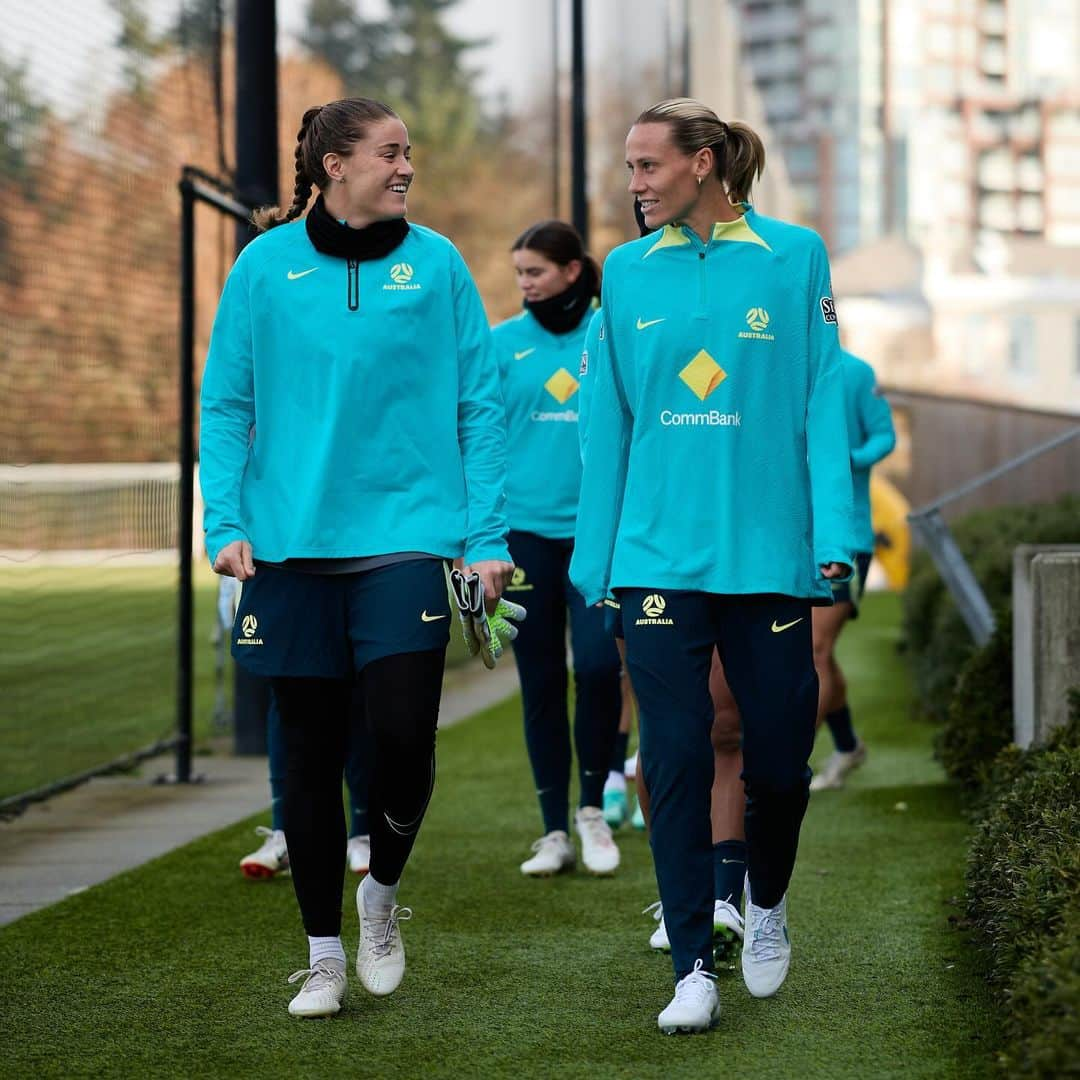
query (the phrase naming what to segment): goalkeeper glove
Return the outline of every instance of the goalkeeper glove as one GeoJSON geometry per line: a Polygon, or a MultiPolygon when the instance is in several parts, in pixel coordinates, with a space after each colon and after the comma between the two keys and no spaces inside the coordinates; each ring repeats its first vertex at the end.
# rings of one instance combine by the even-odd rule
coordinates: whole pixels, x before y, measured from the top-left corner
{"type": "Polygon", "coordinates": [[[241,584],[235,577],[221,576],[219,583],[219,589],[217,601],[218,616],[220,625],[226,633],[231,632],[234,622],[239,603],[241,591],[241,584]]]}
{"type": "Polygon", "coordinates": [[[466,575],[455,568],[450,575],[451,587],[458,610],[466,646],[471,656],[479,655],[487,668],[492,669],[510,641],[517,637],[518,629],[509,620],[523,621],[526,614],[525,609],[519,605],[500,599],[494,612],[489,616],[485,610],[483,585],[477,573],[466,575]]]}

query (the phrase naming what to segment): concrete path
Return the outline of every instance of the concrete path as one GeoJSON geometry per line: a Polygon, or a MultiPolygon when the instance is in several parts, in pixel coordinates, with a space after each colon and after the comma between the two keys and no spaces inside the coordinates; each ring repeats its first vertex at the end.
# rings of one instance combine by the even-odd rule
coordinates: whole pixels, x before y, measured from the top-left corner
{"type": "MultiPolygon", "coordinates": [[[[194,770],[205,778],[202,783],[180,786],[154,783],[154,778],[173,769],[171,756],[147,760],[136,773],[99,778],[41,804],[32,805],[18,819],[0,825],[0,926],[56,902],[205,835],[264,810],[270,804],[266,757],[196,756],[194,770]]],[[[515,666],[509,659],[491,673],[472,663],[465,671],[448,673],[440,716],[440,728],[448,727],[513,695],[518,688],[515,666]]]]}

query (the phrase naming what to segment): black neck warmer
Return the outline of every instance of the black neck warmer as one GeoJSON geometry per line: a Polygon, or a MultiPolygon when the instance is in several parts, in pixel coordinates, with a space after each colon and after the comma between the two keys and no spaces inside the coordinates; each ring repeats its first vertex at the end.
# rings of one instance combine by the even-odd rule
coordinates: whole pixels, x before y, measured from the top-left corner
{"type": "Polygon", "coordinates": [[[582,271],[577,280],[567,289],[558,295],[536,302],[525,301],[524,305],[544,328],[553,334],[564,334],[576,329],[589,310],[593,298],[597,291],[596,273],[590,261],[586,260],[583,264],[582,271]]]}
{"type": "Polygon", "coordinates": [[[321,194],[305,218],[306,231],[314,247],[322,253],[359,262],[383,258],[401,244],[409,230],[409,225],[404,218],[376,222],[363,228],[355,229],[337,221],[327,212],[321,194]]]}

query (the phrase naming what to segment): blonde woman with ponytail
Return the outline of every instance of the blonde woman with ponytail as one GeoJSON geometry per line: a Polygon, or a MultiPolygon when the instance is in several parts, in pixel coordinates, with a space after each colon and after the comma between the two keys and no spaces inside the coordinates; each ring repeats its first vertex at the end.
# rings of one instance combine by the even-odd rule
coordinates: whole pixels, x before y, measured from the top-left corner
{"type": "Polygon", "coordinates": [[[651,844],[676,979],[675,996],[657,1018],[664,1033],[709,1030],[720,1018],[712,955],[714,884],[709,808],[713,771],[709,677],[714,648],[718,652],[742,721],[747,885],[742,974],[751,995],[768,998],[781,987],[791,962],[785,903],[807,800],[818,693],[810,628],[812,606],[831,603],[831,583],[851,573],[852,487],[837,329],[824,244],[814,232],[757,214],[748,200],[766,159],[761,139],[745,124],[723,121],[704,104],[685,98],[663,101],[639,115],[625,141],[630,188],[652,233],[613,250],[604,266],[600,341],[590,363],[589,423],[571,579],[590,604],[610,598],[620,601],[628,667],[639,704],[642,766],[651,801],[651,844]]]}
{"type": "Polygon", "coordinates": [[[286,747],[284,827],[295,890],[309,944],[308,964],[289,981],[305,980],[288,1008],[295,1017],[329,1016],[340,1011],[347,987],[340,921],[346,845],[341,789],[350,701],[356,683],[371,723],[378,767],[371,780],[371,867],[356,893],[360,940],[355,969],[365,990],[382,997],[398,988],[406,963],[399,925],[413,913],[397,904],[398,885],[433,791],[435,736],[450,615],[443,566],[458,557],[479,574],[492,604],[512,574],[502,507],[505,481],[505,422],[491,337],[479,295],[461,256],[445,237],[406,220],[406,197],[414,178],[407,128],[387,105],[358,97],[308,109],[297,138],[295,189],[290,207],[260,210],[253,219],[264,233],[246,247],[229,274],[217,313],[202,386],[201,469],[207,548],[214,570],[244,583],[232,633],[234,657],[250,670],[272,680],[286,747]]]}

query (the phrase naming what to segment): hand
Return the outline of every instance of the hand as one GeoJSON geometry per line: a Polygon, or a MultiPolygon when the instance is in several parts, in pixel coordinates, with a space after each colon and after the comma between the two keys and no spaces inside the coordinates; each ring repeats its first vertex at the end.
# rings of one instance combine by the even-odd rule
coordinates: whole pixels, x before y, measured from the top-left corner
{"type": "Polygon", "coordinates": [[[820,568],[822,576],[827,579],[833,579],[846,577],[852,573],[852,568],[850,565],[838,562],[831,562],[827,564],[822,564],[820,568]]]}
{"type": "Polygon", "coordinates": [[[495,560],[483,560],[463,568],[463,573],[467,576],[471,573],[477,573],[484,587],[484,602],[486,611],[489,615],[493,614],[504,589],[509,584],[515,568],[514,563],[495,560]]]}
{"type": "Polygon", "coordinates": [[[214,572],[226,576],[233,577],[242,582],[254,576],[256,571],[253,563],[252,548],[251,544],[245,540],[238,540],[229,543],[219,551],[212,568],[214,572]]]}

